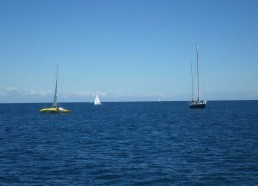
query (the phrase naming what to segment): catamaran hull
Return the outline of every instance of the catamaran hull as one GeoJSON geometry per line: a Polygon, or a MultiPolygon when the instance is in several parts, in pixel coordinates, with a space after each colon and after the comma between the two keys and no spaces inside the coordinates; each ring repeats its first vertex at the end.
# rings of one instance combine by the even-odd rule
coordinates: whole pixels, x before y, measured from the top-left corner
{"type": "Polygon", "coordinates": [[[72,111],[64,109],[60,110],[56,108],[44,108],[39,111],[42,113],[51,113],[56,114],[65,113],[69,113],[72,111]]]}

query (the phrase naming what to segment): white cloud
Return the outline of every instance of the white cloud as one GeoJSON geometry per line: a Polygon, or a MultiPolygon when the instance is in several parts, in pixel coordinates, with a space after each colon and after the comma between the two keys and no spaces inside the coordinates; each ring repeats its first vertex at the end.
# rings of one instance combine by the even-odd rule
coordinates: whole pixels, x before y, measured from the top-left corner
{"type": "Polygon", "coordinates": [[[4,92],[0,92],[0,96],[6,96],[8,95],[4,92]]]}
{"type": "Polygon", "coordinates": [[[99,94],[99,96],[107,96],[108,94],[108,93],[101,91],[76,91],[74,92],[66,94],[70,96],[81,97],[93,97],[97,95],[95,94],[99,94]]]}
{"type": "MultiPolygon", "coordinates": [[[[159,101],[157,100],[166,101],[180,101],[189,99],[189,94],[183,93],[159,92],[140,93],[134,92],[129,93],[119,92],[92,91],[84,91],[80,90],[69,93],[62,93],[58,94],[58,100],[61,102],[70,102],[79,101],[77,102],[86,101],[92,101],[95,97],[98,92],[101,100],[105,102],[106,101],[159,101]]],[[[45,102],[52,101],[54,92],[49,90],[23,90],[16,87],[7,87],[7,88],[0,90],[0,102],[45,102]]],[[[248,99],[253,100],[258,98],[258,90],[252,90],[254,91],[236,92],[211,92],[206,95],[204,99],[211,100],[229,100],[248,99]]]]}
{"type": "Polygon", "coordinates": [[[8,87],[7,86],[6,91],[11,92],[17,92],[18,90],[18,88],[16,87],[8,87]]]}
{"type": "MultiPolygon", "coordinates": [[[[115,92],[93,91],[86,91],[78,90],[80,91],[76,91],[69,93],[59,93],[58,96],[61,100],[62,101],[79,101],[92,100],[96,95],[97,94],[103,99],[107,101],[127,101],[127,100],[131,101],[138,100],[136,101],[144,100],[142,101],[151,100],[171,100],[179,98],[180,100],[180,94],[171,94],[158,92],[144,93],[127,93],[115,92]]],[[[14,98],[14,100],[20,99],[23,100],[30,100],[30,99],[39,101],[48,99],[51,100],[51,96],[53,96],[53,91],[47,90],[48,91],[38,90],[23,90],[16,87],[7,87],[5,90],[0,92],[0,96],[3,97],[5,96],[10,98],[10,99],[14,98]]]]}
{"type": "Polygon", "coordinates": [[[21,92],[21,94],[31,96],[38,96],[43,97],[53,95],[53,91],[44,91],[40,90],[38,91],[31,90],[27,91],[21,92]]]}
{"type": "MultiPolygon", "coordinates": [[[[60,102],[87,101],[92,101],[95,97],[97,93],[102,101],[155,101],[160,100],[164,101],[177,100],[184,100],[184,95],[179,94],[165,93],[160,92],[140,93],[133,93],[115,92],[95,91],[83,91],[81,90],[68,93],[58,93],[58,99],[60,102]]],[[[53,91],[47,90],[23,90],[16,87],[8,87],[5,89],[0,91],[1,103],[6,101],[11,102],[38,102],[51,101],[53,96],[53,91]]]]}
{"type": "Polygon", "coordinates": [[[258,90],[253,90],[255,91],[250,91],[247,96],[249,99],[258,99],[258,90]]]}
{"type": "Polygon", "coordinates": [[[94,92],[84,91],[77,91],[70,93],[71,96],[82,97],[86,97],[93,96],[96,94],[94,92]]]}
{"type": "Polygon", "coordinates": [[[1,94],[6,96],[16,94],[14,95],[18,95],[23,96],[21,95],[28,96],[37,96],[42,97],[43,95],[43,97],[51,95],[53,95],[53,91],[48,91],[50,90],[46,91],[38,90],[39,91],[31,90],[22,90],[16,87],[8,87],[4,90],[6,91],[1,92],[1,94]]]}
{"type": "Polygon", "coordinates": [[[129,97],[136,97],[140,98],[142,97],[149,98],[153,98],[153,97],[165,99],[169,98],[173,98],[176,97],[176,94],[159,93],[158,93],[153,92],[151,93],[110,93],[110,96],[112,96],[116,98],[129,97]]]}

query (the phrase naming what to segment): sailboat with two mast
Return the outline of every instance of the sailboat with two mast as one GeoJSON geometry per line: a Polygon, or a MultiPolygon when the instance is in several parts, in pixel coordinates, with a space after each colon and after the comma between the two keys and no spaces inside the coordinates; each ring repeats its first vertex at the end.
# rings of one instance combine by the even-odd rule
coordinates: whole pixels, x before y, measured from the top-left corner
{"type": "Polygon", "coordinates": [[[68,113],[72,111],[70,110],[69,110],[62,108],[59,104],[58,106],[57,97],[57,93],[58,77],[58,65],[57,67],[56,78],[55,89],[53,102],[52,107],[48,108],[43,108],[39,111],[42,113],[68,113]]]}
{"type": "Polygon", "coordinates": [[[201,100],[199,94],[200,90],[199,85],[199,62],[198,49],[198,45],[196,42],[196,46],[197,60],[197,81],[198,95],[197,99],[194,99],[193,94],[193,79],[192,64],[191,65],[192,84],[192,99],[193,100],[189,101],[189,108],[197,108],[202,109],[206,107],[207,101],[203,100],[201,100]]]}

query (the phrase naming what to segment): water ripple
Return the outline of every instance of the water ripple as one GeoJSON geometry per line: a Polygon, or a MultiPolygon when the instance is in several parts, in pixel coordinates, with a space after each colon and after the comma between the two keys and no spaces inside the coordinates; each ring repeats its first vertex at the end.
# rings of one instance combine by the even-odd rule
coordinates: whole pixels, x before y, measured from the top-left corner
{"type": "Polygon", "coordinates": [[[257,108],[258,102],[244,102],[249,107],[242,109],[242,102],[210,102],[206,110],[188,110],[186,102],[112,103],[106,103],[99,107],[83,103],[67,104],[74,112],[70,114],[51,115],[38,113],[41,104],[0,104],[0,176],[0,185],[258,185],[258,167],[258,113],[257,108]]]}

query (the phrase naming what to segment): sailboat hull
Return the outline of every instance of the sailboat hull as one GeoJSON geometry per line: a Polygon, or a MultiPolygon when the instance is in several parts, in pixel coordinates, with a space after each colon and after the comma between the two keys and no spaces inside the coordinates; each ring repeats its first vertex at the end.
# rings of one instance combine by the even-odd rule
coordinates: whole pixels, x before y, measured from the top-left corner
{"type": "Polygon", "coordinates": [[[194,108],[198,109],[202,109],[206,107],[206,101],[199,101],[201,102],[191,101],[193,102],[189,102],[189,108],[196,109],[194,108]]]}
{"type": "Polygon", "coordinates": [[[94,105],[102,105],[102,103],[94,103],[94,105]]]}
{"type": "Polygon", "coordinates": [[[72,112],[70,110],[64,109],[60,110],[56,108],[52,107],[50,108],[44,108],[39,111],[42,113],[55,113],[53,114],[67,113],[72,112]]]}

